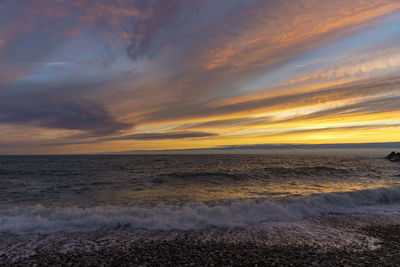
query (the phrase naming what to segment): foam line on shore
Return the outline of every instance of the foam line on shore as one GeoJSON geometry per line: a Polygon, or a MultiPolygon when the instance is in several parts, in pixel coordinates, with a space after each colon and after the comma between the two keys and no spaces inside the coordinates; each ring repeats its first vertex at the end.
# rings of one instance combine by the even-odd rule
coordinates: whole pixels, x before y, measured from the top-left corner
{"type": "Polygon", "coordinates": [[[92,231],[106,229],[125,229],[134,230],[138,229],[159,230],[188,230],[214,227],[221,228],[232,228],[252,226],[263,223],[301,220],[307,217],[333,213],[375,212],[394,211],[400,210],[400,189],[382,189],[323,194],[319,194],[306,197],[275,199],[262,198],[241,200],[236,199],[213,202],[196,202],[176,204],[159,204],[153,207],[137,206],[126,207],[100,206],[87,208],[71,207],[46,207],[41,205],[27,206],[21,206],[0,210],[0,232],[19,233],[49,233],[61,231],[71,232],[78,231],[92,231]]]}

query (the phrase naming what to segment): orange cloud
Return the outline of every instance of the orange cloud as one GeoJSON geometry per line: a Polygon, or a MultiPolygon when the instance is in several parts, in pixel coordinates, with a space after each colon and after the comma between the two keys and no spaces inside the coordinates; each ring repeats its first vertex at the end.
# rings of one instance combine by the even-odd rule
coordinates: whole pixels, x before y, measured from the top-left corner
{"type": "MultiPolygon", "coordinates": [[[[247,21],[251,21],[248,26],[237,29],[235,36],[219,43],[206,56],[207,60],[204,64],[204,69],[211,70],[227,66],[254,68],[270,64],[274,64],[287,57],[301,51],[311,44],[310,41],[321,42],[321,36],[325,42],[357,29],[359,25],[400,8],[400,2],[387,0],[365,2],[360,0],[348,2],[343,0],[335,1],[315,1],[304,0],[300,1],[292,1],[287,5],[278,5],[272,8],[265,4],[254,10],[249,14],[245,14],[247,21]]],[[[219,25],[214,27],[225,27],[219,25]]]]}

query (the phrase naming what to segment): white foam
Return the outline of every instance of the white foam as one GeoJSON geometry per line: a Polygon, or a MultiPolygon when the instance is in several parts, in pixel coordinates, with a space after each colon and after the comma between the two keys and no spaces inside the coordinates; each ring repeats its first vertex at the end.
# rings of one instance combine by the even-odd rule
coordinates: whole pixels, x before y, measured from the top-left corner
{"type": "Polygon", "coordinates": [[[400,211],[400,189],[378,189],[376,190],[366,190],[341,193],[322,194],[305,197],[282,199],[275,200],[267,199],[228,200],[211,203],[196,202],[177,205],[160,204],[153,207],[134,206],[128,207],[101,206],[88,208],[66,207],[45,207],[41,205],[17,207],[0,211],[0,232],[19,233],[49,233],[61,231],[69,232],[80,231],[92,231],[106,229],[127,229],[134,230],[138,229],[159,230],[188,230],[214,227],[223,228],[231,228],[252,226],[268,222],[289,222],[303,219],[310,216],[315,216],[330,213],[339,213],[400,211]]]}

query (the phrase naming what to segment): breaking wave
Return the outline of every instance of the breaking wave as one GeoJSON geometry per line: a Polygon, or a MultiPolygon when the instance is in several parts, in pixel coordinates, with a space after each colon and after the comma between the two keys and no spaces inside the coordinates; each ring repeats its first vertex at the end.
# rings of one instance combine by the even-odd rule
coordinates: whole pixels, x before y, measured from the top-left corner
{"type": "Polygon", "coordinates": [[[0,210],[0,232],[21,233],[49,233],[61,231],[86,231],[119,229],[180,230],[198,229],[211,227],[226,228],[244,227],[268,222],[300,220],[310,216],[315,216],[332,213],[377,212],[388,210],[397,210],[400,202],[400,188],[394,189],[386,189],[382,189],[322,194],[305,197],[300,197],[280,199],[236,199],[213,202],[195,202],[176,204],[159,204],[153,207],[135,206],[127,207],[101,206],[88,208],[68,207],[47,207],[40,205],[16,207],[0,210]]]}

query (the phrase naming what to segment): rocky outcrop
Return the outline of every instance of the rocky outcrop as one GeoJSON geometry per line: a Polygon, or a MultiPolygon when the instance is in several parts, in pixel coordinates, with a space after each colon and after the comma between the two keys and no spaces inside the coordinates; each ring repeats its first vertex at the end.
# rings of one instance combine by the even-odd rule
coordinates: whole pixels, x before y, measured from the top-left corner
{"type": "Polygon", "coordinates": [[[384,158],[387,159],[393,162],[400,162],[400,154],[398,151],[397,153],[394,151],[392,152],[387,156],[384,158]]]}

